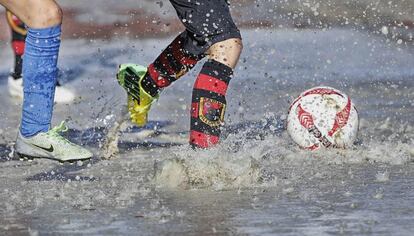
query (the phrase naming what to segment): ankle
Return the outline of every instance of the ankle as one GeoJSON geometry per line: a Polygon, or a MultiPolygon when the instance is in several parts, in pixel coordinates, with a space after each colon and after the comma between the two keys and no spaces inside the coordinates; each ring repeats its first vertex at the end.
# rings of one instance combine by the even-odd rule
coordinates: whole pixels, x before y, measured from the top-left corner
{"type": "Polygon", "coordinates": [[[161,89],[154,81],[151,77],[148,72],[147,72],[141,82],[142,89],[146,92],[151,96],[154,97],[158,95],[161,89]]]}

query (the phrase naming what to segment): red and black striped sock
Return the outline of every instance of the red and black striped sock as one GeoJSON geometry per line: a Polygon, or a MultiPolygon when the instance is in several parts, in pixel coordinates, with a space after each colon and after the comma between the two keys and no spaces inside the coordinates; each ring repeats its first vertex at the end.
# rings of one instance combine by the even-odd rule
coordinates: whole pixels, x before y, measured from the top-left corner
{"type": "Polygon", "coordinates": [[[168,86],[175,81],[185,74],[196,65],[196,63],[205,55],[192,55],[184,50],[182,46],[185,40],[182,35],[179,35],[158,57],[153,63],[148,66],[148,71],[145,77],[142,82],[142,85],[145,91],[147,91],[152,97],[158,94],[160,89],[168,86]]]}
{"type": "Polygon", "coordinates": [[[190,135],[190,144],[194,147],[203,148],[207,148],[216,144],[219,142],[220,129],[224,123],[224,118],[226,107],[226,92],[233,73],[233,69],[223,64],[213,60],[208,60],[204,65],[194,85],[192,99],[190,135]]]}

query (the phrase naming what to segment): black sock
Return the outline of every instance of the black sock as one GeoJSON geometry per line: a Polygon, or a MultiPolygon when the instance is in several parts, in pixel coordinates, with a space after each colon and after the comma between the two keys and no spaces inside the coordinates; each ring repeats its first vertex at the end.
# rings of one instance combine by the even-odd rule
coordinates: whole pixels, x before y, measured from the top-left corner
{"type": "Polygon", "coordinates": [[[14,72],[10,75],[15,79],[20,79],[22,76],[22,66],[23,60],[21,55],[15,55],[15,63],[14,72]]]}

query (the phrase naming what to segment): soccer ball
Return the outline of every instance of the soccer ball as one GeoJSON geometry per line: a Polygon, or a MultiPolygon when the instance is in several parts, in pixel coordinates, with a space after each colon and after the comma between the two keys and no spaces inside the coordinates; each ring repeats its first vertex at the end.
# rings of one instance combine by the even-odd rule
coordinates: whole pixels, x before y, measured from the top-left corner
{"type": "Polygon", "coordinates": [[[302,148],[310,150],[316,150],[322,147],[329,148],[347,148],[353,145],[358,133],[359,125],[358,112],[351,100],[346,94],[336,89],[329,87],[316,87],[303,92],[300,96],[294,100],[289,109],[287,121],[287,130],[292,139],[302,148]]]}

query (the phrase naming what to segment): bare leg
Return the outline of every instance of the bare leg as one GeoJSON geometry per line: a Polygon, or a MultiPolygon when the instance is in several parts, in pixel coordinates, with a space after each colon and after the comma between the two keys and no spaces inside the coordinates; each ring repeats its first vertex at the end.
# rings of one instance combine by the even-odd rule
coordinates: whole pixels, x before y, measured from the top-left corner
{"type": "Polygon", "coordinates": [[[233,38],[220,42],[219,42],[213,45],[207,50],[207,54],[209,58],[210,59],[214,60],[234,69],[238,61],[243,48],[242,40],[237,38],[233,38]]]}
{"type": "Polygon", "coordinates": [[[45,28],[61,24],[62,18],[62,12],[60,8],[57,3],[53,0],[0,0],[0,4],[2,5],[12,12],[28,26],[31,28],[45,28]]]}

